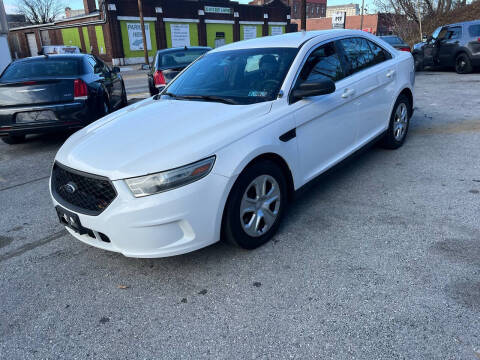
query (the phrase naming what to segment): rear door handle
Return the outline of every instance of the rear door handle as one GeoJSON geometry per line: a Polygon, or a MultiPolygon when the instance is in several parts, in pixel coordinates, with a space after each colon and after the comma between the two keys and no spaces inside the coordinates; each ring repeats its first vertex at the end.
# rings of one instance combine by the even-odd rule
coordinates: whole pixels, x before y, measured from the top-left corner
{"type": "Polygon", "coordinates": [[[395,74],[395,70],[390,70],[386,73],[386,77],[390,78],[395,74]]]}
{"type": "Polygon", "coordinates": [[[354,89],[350,89],[346,88],[342,94],[342,98],[345,99],[349,97],[354,95],[355,94],[355,90],[354,89]]]}

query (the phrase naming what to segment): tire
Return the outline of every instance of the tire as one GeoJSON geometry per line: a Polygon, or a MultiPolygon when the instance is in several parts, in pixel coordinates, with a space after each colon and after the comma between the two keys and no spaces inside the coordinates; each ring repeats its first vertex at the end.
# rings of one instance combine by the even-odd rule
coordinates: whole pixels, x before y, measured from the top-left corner
{"type": "Polygon", "coordinates": [[[414,57],[414,61],[415,71],[419,72],[424,70],[423,62],[419,55],[417,54],[415,54],[414,57]]]}
{"type": "Polygon", "coordinates": [[[473,67],[471,63],[471,61],[468,55],[464,53],[461,53],[456,57],[455,62],[455,71],[459,74],[467,74],[472,72],[473,71],[473,67]]]}
{"type": "Polygon", "coordinates": [[[412,113],[411,108],[412,105],[409,100],[407,96],[402,94],[398,98],[394,106],[390,119],[389,126],[385,135],[382,142],[382,146],[387,149],[396,149],[402,146],[406,138],[409,129],[410,117],[412,113]]]}
{"type": "Polygon", "coordinates": [[[22,143],[25,141],[26,137],[26,135],[10,135],[2,137],[2,141],[10,145],[22,143]]]}
{"type": "Polygon", "coordinates": [[[226,205],[223,222],[223,235],[228,242],[245,249],[254,249],[268,242],[277,231],[287,206],[287,183],[281,168],[271,160],[264,160],[255,163],[246,168],[239,176],[231,191],[226,205]],[[259,195],[255,189],[260,187],[267,190],[259,189],[259,195]],[[255,184],[260,185],[255,188],[255,184]],[[260,200],[257,196],[261,195],[260,200]],[[267,196],[263,197],[265,192],[267,196]]]}

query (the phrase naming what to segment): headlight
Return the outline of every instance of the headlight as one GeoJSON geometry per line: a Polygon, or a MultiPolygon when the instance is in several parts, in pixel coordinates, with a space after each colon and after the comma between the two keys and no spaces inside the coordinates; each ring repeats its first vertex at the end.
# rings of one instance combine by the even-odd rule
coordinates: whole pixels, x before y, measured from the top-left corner
{"type": "Polygon", "coordinates": [[[125,181],[135,197],[141,197],[154,194],[183,186],[198,180],[206,176],[211,170],[215,161],[215,156],[178,168],[157,173],[129,179],[125,179],[125,181]]]}

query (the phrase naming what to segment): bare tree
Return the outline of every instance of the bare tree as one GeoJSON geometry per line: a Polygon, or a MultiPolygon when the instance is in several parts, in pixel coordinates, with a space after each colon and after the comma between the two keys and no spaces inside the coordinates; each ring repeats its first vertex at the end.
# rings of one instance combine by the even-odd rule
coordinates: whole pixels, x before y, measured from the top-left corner
{"type": "Polygon", "coordinates": [[[437,27],[444,24],[453,18],[456,21],[464,21],[471,20],[468,12],[480,6],[480,1],[476,0],[469,1],[465,0],[375,0],[375,4],[380,12],[394,14],[393,23],[394,31],[410,43],[417,42],[422,33],[421,27],[427,35],[437,27]]]}
{"type": "Polygon", "coordinates": [[[35,24],[40,24],[49,23],[55,21],[58,17],[64,10],[64,5],[63,1],[59,0],[18,0],[18,5],[19,13],[24,14],[28,22],[35,24]]]}

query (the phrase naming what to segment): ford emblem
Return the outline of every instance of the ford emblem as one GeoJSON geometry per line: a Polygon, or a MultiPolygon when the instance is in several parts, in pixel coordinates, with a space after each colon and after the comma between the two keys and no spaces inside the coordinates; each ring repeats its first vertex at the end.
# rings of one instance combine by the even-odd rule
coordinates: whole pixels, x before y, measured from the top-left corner
{"type": "Polygon", "coordinates": [[[73,194],[77,191],[77,187],[75,183],[71,182],[68,182],[68,183],[62,186],[64,191],[68,193],[69,194],[73,194]]]}

